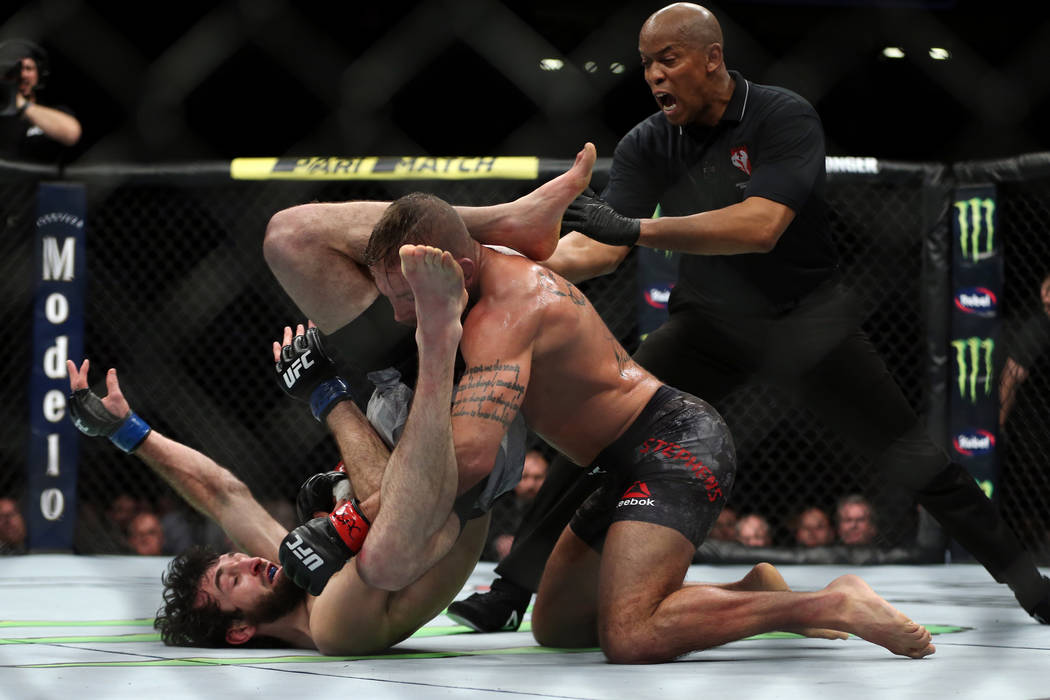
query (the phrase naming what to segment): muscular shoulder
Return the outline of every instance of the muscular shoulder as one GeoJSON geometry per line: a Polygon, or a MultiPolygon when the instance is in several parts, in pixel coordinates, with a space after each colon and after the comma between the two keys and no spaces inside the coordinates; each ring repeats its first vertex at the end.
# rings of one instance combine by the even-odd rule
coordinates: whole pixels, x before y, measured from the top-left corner
{"type": "Polygon", "coordinates": [[[485,335],[502,334],[513,335],[512,331],[532,333],[558,311],[563,301],[571,300],[573,294],[581,296],[574,286],[559,275],[524,257],[494,253],[488,257],[483,269],[479,297],[466,318],[464,345],[469,344],[466,336],[480,333],[485,335]]]}

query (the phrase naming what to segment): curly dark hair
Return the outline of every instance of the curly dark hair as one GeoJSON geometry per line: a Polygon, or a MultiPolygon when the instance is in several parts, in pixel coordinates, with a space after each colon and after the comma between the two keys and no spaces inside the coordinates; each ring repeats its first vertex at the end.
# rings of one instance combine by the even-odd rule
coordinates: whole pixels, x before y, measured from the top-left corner
{"type": "Polygon", "coordinates": [[[154,624],[166,645],[177,646],[220,647],[233,646],[226,641],[226,633],[232,622],[242,616],[239,611],[223,612],[213,600],[209,599],[202,605],[196,606],[202,576],[220,557],[219,553],[209,548],[197,546],[184,552],[173,559],[162,578],[164,605],[158,610],[154,624]]]}

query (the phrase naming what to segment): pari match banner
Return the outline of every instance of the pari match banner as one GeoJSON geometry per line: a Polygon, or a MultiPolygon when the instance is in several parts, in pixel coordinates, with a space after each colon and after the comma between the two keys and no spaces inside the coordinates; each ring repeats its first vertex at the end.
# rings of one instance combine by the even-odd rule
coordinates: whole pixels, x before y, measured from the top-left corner
{"type": "Polygon", "coordinates": [[[237,180],[401,180],[535,179],[539,176],[539,157],[486,156],[482,157],[365,157],[347,158],[325,157],[283,158],[237,158],[230,162],[230,178],[237,180]]]}
{"type": "Polygon", "coordinates": [[[35,242],[35,286],[32,364],[29,392],[30,408],[30,439],[27,482],[27,522],[30,551],[67,551],[72,549],[76,510],[76,486],[79,434],[68,415],[69,382],[66,359],[83,357],[83,322],[86,285],[85,236],[86,197],[83,185],[44,183],[38,188],[35,242]]]}
{"type": "Polygon", "coordinates": [[[1002,236],[998,226],[997,195],[994,185],[960,187],[954,193],[951,216],[953,235],[951,345],[948,353],[952,375],[949,385],[949,454],[973,474],[989,498],[994,496],[997,481],[999,458],[997,441],[999,408],[998,373],[1001,366],[1001,319],[999,308],[1003,286],[1002,236]]]}

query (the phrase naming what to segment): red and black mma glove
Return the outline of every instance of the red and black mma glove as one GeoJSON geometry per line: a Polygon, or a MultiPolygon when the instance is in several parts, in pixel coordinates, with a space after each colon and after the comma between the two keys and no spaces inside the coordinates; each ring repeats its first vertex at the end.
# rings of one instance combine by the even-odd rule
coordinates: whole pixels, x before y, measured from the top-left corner
{"type": "Polygon", "coordinates": [[[308,403],[315,418],[323,424],[330,410],[341,401],[353,399],[349,384],[338,375],[335,363],[325,350],[322,335],[316,327],[310,327],[301,335],[296,335],[291,344],[282,347],[279,360],[275,366],[279,384],[288,395],[308,403]]]}
{"type": "Polygon", "coordinates": [[[599,242],[610,245],[634,246],[640,235],[641,220],[623,216],[618,213],[593,190],[589,186],[569,205],[562,218],[561,232],[577,231],[599,242]]]}
{"type": "Polygon", "coordinates": [[[151,427],[130,409],[124,416],[117,416],[106,409],[99,397],[86,387],[72,392],[70,396],[70,415],[73,422],[80,432],[90,437],[105,436],[115,445],[126,453],[131,453],[141,445],[151,431],[151,427]]]}
{"type": "Polygon", "coordinates": [[[296,500],[296,510],[299,523],[305,523],[314,518],[316,512],[330,513],[334,510],[338,502],[349,498],[352,494],[348,478],[341,461],[335,470],[317,473],[307,478],[300,487],[296,500]]]}
{"type": "Polygon", "coordinates": [[[299,587],[316,596],[322,592],[329,579],[360,551],[371,524],[363,514],[356,499],[351,499],[327,516],[315,518],[292,530],[284,539],[279,550],[279,558],[284,570],[299,587]]]}

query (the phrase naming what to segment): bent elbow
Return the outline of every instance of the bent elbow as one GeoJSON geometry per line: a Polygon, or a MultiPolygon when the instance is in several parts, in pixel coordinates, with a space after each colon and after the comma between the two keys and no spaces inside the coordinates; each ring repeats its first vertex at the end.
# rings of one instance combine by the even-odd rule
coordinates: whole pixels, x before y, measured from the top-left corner
{"type": "Polygon", "coordinates": [[[296,248],[302,244],[302,234],[305,229],[302,225],[303,220],[302,207],[307,205],[302,205],[279,211],[272,215],[266,226],[263,239],[263,252],[264,258],[271,268],[287,261],[294,260],[296,255],[296,248]]]}
{"type": "Polygon", "coordinates": [[[759,232],[754,240],[755,252],[762,253],[768,253],[773,251],[779,241],[782,231],[775,229],[766,229],[759,232]]]}

